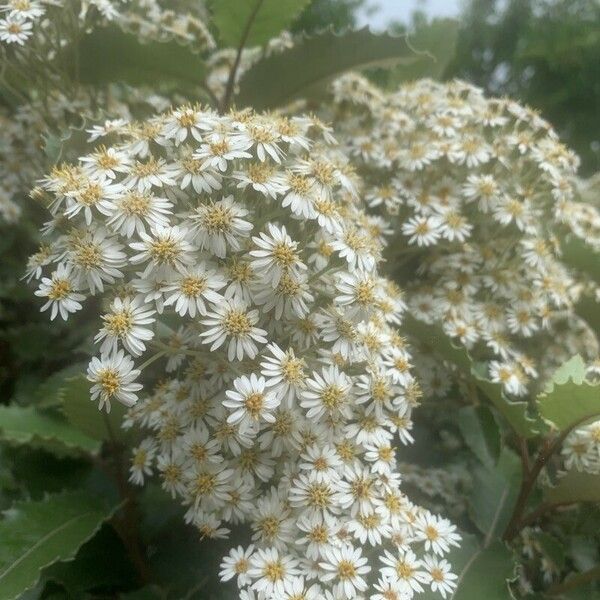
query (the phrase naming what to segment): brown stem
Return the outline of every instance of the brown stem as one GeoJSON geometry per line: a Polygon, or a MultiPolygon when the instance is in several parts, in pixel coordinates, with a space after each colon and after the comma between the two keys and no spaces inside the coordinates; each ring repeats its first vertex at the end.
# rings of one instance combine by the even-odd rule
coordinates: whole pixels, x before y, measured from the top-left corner
{"type": "Polygon", "coordinates": [[[108,447],[113,464],[113,472],[119,495],[123,502],[122,516],[113,518],[113,526],[124,544],[130,559],[136,570],[141,583],[145,584],[151,582],[152,576],[142,548],[141,538],[138,526],[139,520],[137,505],[134,492],[127,479],[124,469],[123,448],[115,436],[112,426],[105,412],[104,418],[109,437],[108,447]]]}
{"type": "Polygon", "coordinates": [[[536,522],[540,518],[546,514],[555,510],[556,509],[573,504],[572,502],[566,502],[562,503],[558,503],[554,504],[548,503],[543,503],[539,505],[536,509],[521,518],[519,524],[520,529],[531,524],[536,522]]]}
{"type": "Polygon", "coordinates": [[[600,565],[589,570],[571,577],[559,584],[556,584],[547,589],[546,592],[553,595],[558,595],[600,578],[600,565]]]}
{"type": "Polygon", "coordinates": [[[514,539],[522,528],[524,515],[529,497],[535,486],[538,477],[541,471],[553,454],[562,444],[569,433],[577,426],[587,418],[584,418],[574,423],[552,439],[548,438],[544,440],[542,447],[536,460],[530,468],[526,466],[530,460],[526,449],[526,442],[523,438],[519,438],[519,447],[521,451],[521,457],[523,464],[523,477],[520,490],[513,513],[504,533],[503,539],[508,542],[514,539]]]}
{"type": "Polygon", "coordinates": [[[240,64],[242,52],[244,48],[254,21],[262,5],[263,0],[257,0],[254,8],[244,27],[233,65],[230,71],[225,92],[221,104],[221,112],[225,112],[229,108],[235,85],[235,79],[240,64]]]}

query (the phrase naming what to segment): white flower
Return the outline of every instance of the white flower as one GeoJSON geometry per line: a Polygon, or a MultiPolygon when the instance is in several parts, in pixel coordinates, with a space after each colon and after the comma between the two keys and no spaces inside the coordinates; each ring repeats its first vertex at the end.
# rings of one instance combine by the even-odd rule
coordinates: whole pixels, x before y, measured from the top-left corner
{"type": "Polygon", "coordinates": [[[288,407],[292,407],[294,398],[296,398],[299,392],[304,386],[305,370],[305,361],[301,358],[296,356],[293,348],[289,348],[284,352],[277,344],[271,343],[266,348],[272,356],[263,354],[264,359],[261,363],[261,373],[265,377],[267,386],[273,389],[275,393],[288,407]]]}
{"type": "Polygon", "coordinates": [[[318,419],[327,414],[333,416],[337,415],[349,418],[352,413],[352,381],[347,375],[339,371],[336,364],[322,369],[321,373],[313,372],[311,378],[306,380],[306,386],[301,393],[300,406],[305,409],[307,418],[312,419],[318,419]]]}
{"type": "Polygon", "coordinates": [[[59,263],[56,270],[52,274],[51,278],[44,277],[35,293],[36,296],[49,299],[41,308],[41,312],[51,308],[51,320],[53,320],[59,313],[63,320],[67,320],[69,313],[74,313],[82,308],[81,302],[85,299],[84,295],[76,292],[76,287],[71,268],[63,263],[59,263]]]}
{"type": "Polygon", "coordinates": [[[424,512],[417,516],[415,523],[415,532],[417,539],[425,541],[424,545],[426,552],[431,550],[436,554],[442,556],[450,551],[450,546],[458,546],[461,536],[456,533],[456,527],[445,519],[436,516],[428,512],[424,512]]]}
{"type": "Polygon", "coordinates": [[[0,20],[0,40],[9,44],[14,43],[21,45],[32,35],[32,22],[28,20],[23,16],[19,14],[10,15],[6,18],[0,20]]]}
{"type": "Polygon", "coordinates": [[[252,237],[254,243],[259,249],[250,251],[253,266],[258,273],[266,277],[274,287],[278,284],[281,277],[284,273],[298,274],[307,268],[299,258],[297,250],[298,244],[290,238],[284,226],[278,227],[270,223],[267,226],[269,235],[261,231],[260,237],[252,237]]]}
{"type": "Polygon", "coordinates": [[[131,264],[148,263],[142,277],[148,277],[153,271],[166,267],[173,269],[182,270],[185,266],[193,263],[193,254],[194,248],[187,239],[188,234],[187,230],[177,226],[172,227],[157,225],[152,228],[151,235],[141,231],[139,235],[142,241],[130,243],[130,247],[139,253],[130,258],[131,264]]]}
{"type": "Polygon", "coordinates": [[[248,139],[241,136],[225,136],[214,133],[205,137],[206,143],[201,144],[199,150],[195,152],[194,157],[202,162],[202,169],[213,168],[217,169],[222,172],[226,171],[230,161],[241,158],[250,158],[253,156],[247,151],[252,144],[248,139]]]}
{"type": "Polygon", "coordinates": [[[235,359],[242,360],[245,354],[251,359],[255,357],[258,351],[256,343],[267,343],[266,331],[254,326],[258,321],[258,310],[248,310],[243,303],[230,300],[226,300],[207,314],[208,318],[201,321],[208,329],[200,333],[204,344],[211,344],[211,351],[217,349],[229,339],[227,355],[230,361],[235,359]]]}
{"type": "Polygon", "coordinates": [[[221,562],[219,576],[222,581],[227,582],[235,577],[239,587],[251,583],[251,580],[247,573],[250,566],[250,561],[255,548],[252,544],[245,549],[241,546],[231,549],[227,556],[225,556],[221,562]]]}
{"type": "Polygon", "coordinates": [[[401,589],[411,592],[422,592],[423,588],[421,584],[429,582],[429,575],[423,568],[424,566],[422,561],[418,559],[413,551],[409,549],[407,550],[397,550],[395,555],[386,550],[380,559],[386,566],[380,569],[381,575],[385,578],[398,583],[401,589]]]}
{"type": "Polygon", "coordinates": [[[434,216],[427,217],[425,216],[417,216],[408,220],[402,227],[402,233],[409,238],[409,243],[421,246],[429,246],[435,244],[441,235],[441,222],[440,217],[434,216]]]}
{"type": "Polygon", "coordinates": [[[93,295],[97,291],[104,292],[104,283],[115,283],[116,279],[122,278],[123,274],[121,270],[126,264],[126,254],[122,251],[123,247],[114,237],[110,237],[104,228],[93,229],[86,233],[82,232],[73,232],[69,241],[69,246],[65,257],[70,266],[77,285],[79,289],[88,288],[93,295]]]}
{"type": "Polygon", "coordinates": [[[140,356],[146,349],[145,342],[153,338],[154,332],[148,326],[155,322],[154,311],[138,297],[133,299],[127,298],[115,298],[110,307],[110,312],[102,316],[103,326],[94,338],[96,342],[102,341],[101,352],[105,353],[116,350],[119,342],[123,345],[126,350],[135,356],[140,356]]]}
{"type": "Polygon", "coordinates": [[[152,467],[157,449],[156,444],[153,438],[146,438],[136,447],[132,451],[132,459],[130,469],[130,475],[129,480],[136,485],[143,485],[146,476],[151,476],[153,472],[152,467]]]}
{"type": "Polygon", "coordinates": [[[142,385],[135,382],[140,373],[134,366],[133,360],[121,350],[108,354],[102,354],[100,358],[93,357],[88,367],[87,378],[93,384],[91,388],[91,400],[99,400],[99,409],[106,407],[107,412],[110,412],[111,400],[116,400],[129,407],[137,402],[137,392],[142,389],[142,385]]]}
{"type": "Polygon", "coordinates": [[[192,267],[187,267],[175,276],[175,280],[165,285],[162,290],[165,294],[164,306],[175,305],[175,311],[182,316],[189,314],[193,319],[197,312],[202,315],[207,315],[207,309],[205,301],[214,304],[221,302],[224,298],[216,290],[223,288],[226,284],[224,277],[214,269],[209,268],[204,262],[192,267]]]}
{"type": "Polygon", "coordinates": [[[430,580],[429,583],[433,592],[439,592],[444,600],[448,594],[452,595],[457,585],[458,576],[451,572],[451,565],[445,559],[441,559],[430,555],[425,555],[423,561],[423,565],[426,570],[430,580]]]}
{"type": "Polygon", "coordinates": [[[299,573],[296,560],[290,556],[280,555],[276,548],[269,548],[265,549],[257,549],[251,560],[251,567],[248,573],[251,578],[256,580],[251,587],[259,592],[265,592],[268,596],[272,596],[276,592],[283,592],[285,588],[285,583],[289,581],[299,573]]]}
{"type": "Polygon", "coordinates": [[[146,232],[146,227],[155,228],[169,226],[169,217],[172,213],[172,203],[165,198],[157,197],[149,191],[141,192],[137,190],[129,190],[120,195],[112,201],[107,210],[109,217],[107,225],[116,232],[130,239],[135,233],[139,235],[146,232]]]}
{"type": "Polygon", "coordinates": [[[371,568],[367,563],[367,558],[363,557],[361,549],[349,545],[339,548],[330,546],[323,548],[322,552],[323,562],[318,563],[325,572],[322,577],[323,582],[335,581],[334,592],[347,599],[351,600],[356,597],[356,592],[366,591],[367,584],[363,576],[370,572],[371,568]]]}
{"type": "Polygon", "coordinates": [[[256,431],[260,420],[272,423],[276,420],[272,412],[279,405],[280,401],[272,391],[267,389],[264,377],[257,377],[254,373],[249,376],[242,376],[235,379],[233,383],[235,389],[224,392],[227,398],[222,404],[232,412],[228,418],[228,422],[239,426],[242,430],[256,431]]]}
{"type": "Polygon", "coordinates": [[[219,201],[208,204],[203,204],[195,208],[191,215],[192,227],[201,249],[206,248],[220,258],[226,257],[228,245],[231,252],[240,250],[240,239],[248,236],[253,227],[251,223],[243,219],[249,214],[249,211],[233,200],[233,196],[228,196],[219,201]]]}

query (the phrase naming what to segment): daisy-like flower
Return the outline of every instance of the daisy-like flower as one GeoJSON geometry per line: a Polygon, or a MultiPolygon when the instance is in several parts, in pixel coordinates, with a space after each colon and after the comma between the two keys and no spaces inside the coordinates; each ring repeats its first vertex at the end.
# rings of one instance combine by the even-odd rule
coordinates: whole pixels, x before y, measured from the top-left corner
{"type": "Polygon", "coordinates": [[[267,389],[264,377],[257,377],[254,373],[249,376],[240,376],[233,381],[234,390],[227,390],[225,394],[227,399],[222,404],[232,412],[228,418],[228,422],[239,426],[242,431],[257,431],[260,420],[271,423],[275,421],[274,411],[281,402],[271,390],[267,389]]]}
{"type": "Polygon", "coordinates": [[[418,216],[410,219],[402,226],[402,233],[409,238],[409,243],[421,246],[429,246],[436,243],[441,234],[441,222],[439,217],[433,217],[418,216]]]}
{"type": "Polygon", "coordinates": [[[182,316],[189,314],[192,318],[196,316],[197,312],[202,315],[207,315],[207,308],[205,302],[216,304],[222,301],[224,297],[216,291],[223,288],[226,284],[224,277],[214,269],[210,268],[204,262],[191,267],[187,267],[175,276],[175,280],[164,286],[165,299],[164,306],[175,305],[175,311],[182,316]]]}
{"type": "Polygon", "coordinates": [[[247,151],[251,146],[253,142],[242,136],[225,136],[214,133],[207,136],[204,142],[194,154],[194,158],[198,159],[202,164],[202,169],[213,168],[223,172],[227,170],[229,162],[241,158],[250,158],[253,156],[247,151]]]}
{"type": "Polygon", "coordinates": [[[415,534],[418,540],[424,540],[424,546],[426,551],[432,551],[436,554],[442,556],[446,554],[450,551],[450,546],[458,546],[461,539],[460,535],[456,533],[456,528],[447,520],[427,512],[425,512],[417,516],[415,523],[415,534]]]}
{"type": "Polygon", "coordinates": [[[258,321],[258,310],[252,310],[248,311],[245,305],[237,301],[228,300],[214,307],[213,311],[208,313],[206,319],[202,320],[202,324],[206,326],[206,330],[200,333],[203,343],[211,344],[211,351],[217,349],[229,339],[227,355],[230,361],[235,359],[242,360],[245,354],[253,360],[258,351],[257,342],[263,344],[267,343],[266,331],[255,326],[258,321]]]}
{"type": "Polygon", "coordinates": [[[130,247],[139,253],[129,258],[133,264],[148,263],[142,277],[147,277],[154,271],[166,268],[183,270],[185,266],[193,263],[193,255],[194,247],[187,239],[188,231],[178,226],[170,227],[157,225],[151,229],[151,235],[141,231],[139,235],[142,241],[130,243],[130,247]]]}
{"type": "Polygon", "coordinates": [[[251,544],[245,549],[241,546],[231,549],[229,553],[223,559],[221,563],[219,575],[221,580],[225,582],[235,578],[239,588],[252,582],[248,575],[248,571],[250,567],[250,561],[254,551],[254,546],[251,544]]]}
{"type": "Polygon", "coordinates": [[[433,592],[437,592],[445,599],[447,595],[451,596],[456,588],[458,576],[451,572],[451,565],[444,559],[428,555],[425,555],[423,559],[423,566],[429,578],[429,584],[433,592]]]}
{"type": "Polygon", "coordinates": [[[316,583],[311,585],[305,582],[305,578],[300,576],[284,581],[283,590],[276,590],[272,596],[272,600],[320,600],[322,597],[322,589],[319,584],[316,583]]]}
{"type": "Polygon", "coordinates": [[[417,558],[415,554],[411,549],[406,550],[398,550],[395,555],[386,550],[380,559],[386,566],[380,569],[380,572],[383,577],[398,584],[401,589],[409,593],[422,592],[423,588],[421,584],[427,584],[429,581],[429,575],[424,569],[423,561],[417,558]]]}
{"type": "Polygon", "coordinates": [[[109,236],[107,231],[102,228],[97,228],[82,234],[82,232],[73,232],[70,237],[68,249],[65,257],[68,263],[72,268],[72,272],[78,287],[81,289],[88,288],[93,295],[97,291],[103,292],[105,283],[115,283],[116,279],[124,277],[121,269],[126,263],[126,254],[122,251],[123,247],[114,237],[109,236]]]}
{"type": "Polygon", "coordinates": [[[258,273],[263,275],[276,287],[281,277],[285,273],[297,274],[306,269],[306,265],[300,260],[297,249],[298,244],[291,239],[284,226],[278,227],[269,222],[268,227],[268,235],[262,231],[259,236],[252,237],[254,244],[258,246],[258,250],[251,250],[250,254],[253,258],[252,262],[253,266],[258,273]]]}
{"type": "Polygon", "coordinates": [[[0,19],[0,40],[9,44],[15,43],[22,46],[32,34],[32,22],[21,15],[17,14],[13,14],[4,19],[0,19]]]}
{"type": "Polygon", "coordinates": [[[305,361],[301,358],[295,355],[293,348],[289,348],[284,352],[277,344],[272,343],[265,348],[270,352],[271,356],[263,354],[264,359],[261,363],[261,372],[266,380],[266,384],[287,406],[291,408],[293,404],[293,400],[304,386],[305,372],[305,361]]]}
{"type": "Polygon", "coordinates": [[[280,593],[284,591],[286,583],[295,577],[299,573],[296,560],[290,556],[280,555],[276,548],[269,548],[265,549],[257,549],[251,560],[251,566],[247,574],[254,580],[252,588],[259,592],[264,592],[269,598],[276,592],[280,593]]]}
{"type": "Polygon", "coordinates": [[[306,410],[306,415],[308,419],[319,418],[326,414],[343,416],[348,419],[352,413],[351,403],[352,397],[352,381],[347,375],[339,370],[337,366],[333,365],[322,369],[321,373],[313,372],[311,378],[307,379],[305,388],[301,393],[300,406],[306,410]]]}
{"type": "Polygon", "coordinates": [[[286,185],[283,176],[271,165],[267,163],[251,163],[245,167],[244,171],[235,171],[232,176],[239,182],[237,186],[240,189],[245,189],[249,186],[263,195],[275,198],[286,190],[286,185]]]}
{"type": "Polygon", "coordinates": [[[362,556],[362,552],[360,548],[354,548],[349,545],[338,548],[330,546],[323,548],[322,555],[323,561],[318,564],[325,572],[322,577],[322,582],[328,582],[333,580],[335,582],[333,590],[343,598],[350,600],[354,599],[358,592],[363,592],[368,588],[364,576],[370,572],[371,568],[368,564],[368,559],[362,556]]]}
{"type": "Polygon", "coordinates": [[[135,382],[141,372],[134,368],[133,360],[121,350],[107,354],[102,354],[100,358],[93,357],[88,367],[87,378],[93,384],[90,392],[92,401],[98,400],[100,411],[106,406],[106,411],[110,412],[112,400],[116,400],[126,406],[131,407],[137,402],[137,392],[142,389],[142,384],[135,382]]]}
{"type": "Polygon", "coordinates": [[[219,258],[225,258],[228,246],[231,250],[236,251],[240,249],[240,240],[248,236],[254,226],[243,218],[249,215],[249,211],[233,200],[233,196],[228,196],[219,201],[209,204],[204,204],[196,207],[190,217],[192,224],[192,228],[201,249],[207,248],[219,258]]]}
{"type": "Polygon", "coordinates": [[[95,342],[102,342],[101,352],[105,353],[116,351],[119,341],[126,350],[135,356],[140,356],[146,349],[145,343],[154,337],[154,331],[148,327],[155,322],[154,311],[138,297],[132,299],[128,297],[122,298],[116,297],[110,307],[110,311],[103,316],[103,326],[95,337],[95,342]]]}
{"type": "Polygon", "coordinates": [[[129,190],[120,195],[111,202],[108,209],[109,218],[106,224],[114,231],[130,238],[136,233],[140,235],[146,232],[146,227],[155,228],[159,227],[166,228],[169,224],[169,217],[172,213],[172,203],[165,198],[158,197],[148,191],[129,190]]]}
{"type": "Polygon", "coordinates": [[[143,485],[145,478],[152,475],[153,471],[152,466],[153,465],[157,449],[156,443],[153,438],[145,438],[137,447],[133,448],[129,480],[136,485],[143,485]]]}
{"type": "Polygon", "coordinates": [[[59,313],[63,320],[67,320],[70,313],[74,313],[82,308],[81,302],[86,299],[83,294],[77,293],[74,279],[71,268],[63,263],[59,263],[56,269],[52,274],[51,278],[42,277],[38,290],[35,291],[35,295],[43,298],[47,298],[47,302],[41,307],[41,311],[51,309],[51,313],[50,317],[52,321],[59,313]]]}

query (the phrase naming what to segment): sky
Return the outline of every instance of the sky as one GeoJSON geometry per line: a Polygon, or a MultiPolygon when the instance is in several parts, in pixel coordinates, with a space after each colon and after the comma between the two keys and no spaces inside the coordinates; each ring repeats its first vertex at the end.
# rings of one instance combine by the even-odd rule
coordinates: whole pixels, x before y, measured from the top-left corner
{"type": "Polygon", "coordinates": [[[372,28],[379,29],[385,28],[390,21],[394,21],[408,22],[412,13],[415,9],[423,9],[430,17],[454,17],[458,15],[463,0],[370,0],[368,4],[379,9],[372,14],[368,14],[360,13],[358,22],[362,25],[370,25],[372,28]]]}

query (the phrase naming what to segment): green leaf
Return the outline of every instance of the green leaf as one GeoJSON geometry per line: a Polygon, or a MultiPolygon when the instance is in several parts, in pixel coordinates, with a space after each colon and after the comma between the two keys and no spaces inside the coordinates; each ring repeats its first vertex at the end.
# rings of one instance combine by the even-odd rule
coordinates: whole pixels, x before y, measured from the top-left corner
{"type": "Polygon", "coordinates": [[[516,454],[504,447],[497,464],[491,468],[482,466],[474,471],[473,489],[469,501],[471,518],[480,531],[485,535],[487,540],[495,539],[501,536],[509,522],[519,491],[522,473],[522,469],[520,461],[516,454]]]}
{"type": "Polygon", "coordinates": [[[428,23],[420,24],[409,37],[409,44],[420,53],[417,59],[412,63],[400,65],[391,70],[389,80],[390,85],[397,86],[402,82],[427,77],[439,79],[454,56],[459,27],[458,21],[450,19],[436,19],[428,23]]]}
{"type": "Polygon", "coordinates": [[[498,459],[500,451],[501,441],[499,429],[493,414],[486,406],[469,406],[461,408],[458,415],[458,426],[465,441],[475,455],[485,466],[492,467],[498,459]]]}
{"type": "Polygon", "coordinates": [[[403,323],[404,329],[431,351],[436,353],[459,369],[463,376],[473,383],[493,404],[500,413],[508,422],[518,435],[525,438],[530,438],[536,436],[540,429],[540,424],[528,416],[528,410],[527,403],[520,401],[514,402],[508,399],[503,392],[501,384],[492,382],[485,377],[485,364],[475,364],[466,349],[453,344],[450,339],[439,326],[425,324],[406,314],[403,323]]]}
{"type": "Polygon", "coordinates": [[[74,363],[50,375],[42,384],[38,386],[33,395],[33,398],[37,407],[53,408],[62,404],[62,391],[69,379],[85,371],[86,367],[86,363],[74,363]]]}
{"type": "Polygon", "coordinates": [[[581,422],[600,414],[600,385],[585,381],[585,364],[581,356],[577,355],[562,365],[553,375],[545,391],[536,398],[540,413],[545,419],[553,424],[561,431],[569,429],[581,422]]]}
{"type": "Polygon", "coordinates": [[[107,414],[100,411],[97,403],[90,400],[90,389],[91,385],[83,374],[69,379],[59,392],[62,399],[62,410],[69,423],[91,438],[101,441],[110,439],[111,435],[118,439],[125,438],[125,433],[121,428],[122,420],[126,409],[118,402],[111,403],[111,411],[107,414]]]}
{"type": "Polygon", "coordinates": [[[42,580],[53,581],[61,584],[73,597],[86,591],[112,588],[116,586],[129,588],[136,584],[136,574],[121,540],[110,525],[104,524],[97,533],[78,550],[77,554],[73,560],[56,562],[42,572],[42,580]],[[110,561],[105,560],[105,556],[110,556],[110,561]]]}
{"type": "Polygon", "coordinates": [[[544,494],[545,501],[550,504],[565,504],[579,502],[600,502],[600,475],[574,471],[569,471],[565,476],[560,478],[555,486],[545,489],[544,494]]]}
{"type": "Polygon", "coordinates": [[[290,25],[311,0],[212,0],[213,21],[219,31],[221,45],[237,48],[242,42],[244,46],[262,45],[290,25]]]}
{"type": "Polygon", "coordinates": [[[11,600],[34,585],[39,578],[40,570],[59,560],[67,560],[73,557],[81,545],[93,536],[103,521],[111,516],[113,510],[108,508],[96,497],[88,493],[76,492],[69,492],[47,497],[44,501],[16,503],[10,511],[5,512],[5,517],[0,523],[0,600],[11,600]]]}
{"type": "Polygon", "coordinates": [[[101,444],[72,426],[57,416],[42,413],[37,411],[32,407],[22,407],[14,405],[0,407],[0,440],[13,444],[21,445],[25,444],[44,449],[58,455],[96,454],[99,450],[101,444]]]}
{"type": "MultiPolygon", "coordinates": [[[[457,587],[450,599],[455,600],[507,600],[511,597],[507,585],[507,581],[512,578],[514,566],[511,553],[504,544],[498,541],[493,541],[486,547],[482,546],[473,534],[464,534],[459,548],[453,548],[446,558],[452,566],[452,572],[458,575],[457,587]]],[[[440,600],[440,594],[427,590],[422,594],[418,595],[419,600],[440,600]]]]}
{"type": "Polygon", "coordinates": [[[411,47],[406,35],[394,36],[386,33],[378,34],[370,32],[367,28],[338,35],[330,31],[302,39],[291,48],[279,53],[275,53],[258,62],[245,73],[240,82],[240,89],[236,101],[239,106],[250,106],[258,110],[268,109],[284,105],[297,97],[308,98],[333,78],[351,69],[358,69],[385,64],[411,64],[423,57],[411,47]]]}
{"type": "Polygon", "coordinates": [[[510,597],[507,581],[512,577],[514,566],[512,554],[501,541],[495,541],[486,548],[478,549],[471,557],[460,573],[457,582],[457,588],[452,596],[452,600],[506,600],[510,597]]]}
{"type": "Polygon", "coordinates": [[[581,239],[573,236],[561,243],[562,259],[567,265],[585,273],[600,284],[600,253],[595,251],[581,239]]]}
{"type": "Polygon", "coordinates": [[[150,85],[156,87],[157,83],[174,85],[179,88],[188,89],[199,86],[204,78],[205,64],[201,56],[189,48],[174,41],[154,41],[142,43],[136,35],[125,32],[116,26],[95,29],[82,40],[79,48],[80,80],[84,83],[95,85],[116,82],[122,82],[132,85],[150,85]]]}

